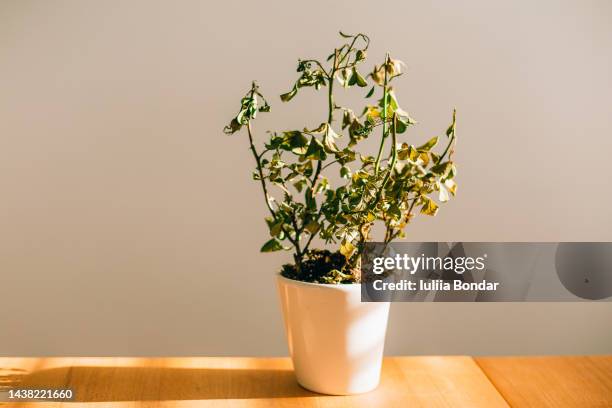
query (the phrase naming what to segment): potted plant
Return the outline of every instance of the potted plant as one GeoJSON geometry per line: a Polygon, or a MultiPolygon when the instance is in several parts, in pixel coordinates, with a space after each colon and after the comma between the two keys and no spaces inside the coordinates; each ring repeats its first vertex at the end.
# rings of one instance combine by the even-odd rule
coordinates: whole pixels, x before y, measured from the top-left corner
{"type": "Polygon", "coordinates": [[[403,63],[387,55],[367,76],[362,74],[361,67],[366,59],[370,39],[364,34],[348,35],[340,32],[344,42],[323,61],[312,59],[299,60],[297,70],[299,77],[289,92],[279,95],[287,103],[306,88],[324,91],[328,115],[324,121],[298,129],[270,132],[264,147],[256,147],[253,122],[259,112],[270,112],[270,106],[255,81],[242,99],[239,111],[224,130],[229,135],[245,129],[256,166],[253,177],[261,186],[269,216],[265,219],[271,236],[261,247],[262,252],[289,250],[293,252],[293,263],[283,266],[277,279],[289,346],[298,382],[307,389],[326,394],[355,394],[375,389],[379,381],[389,304],[360,302],[361,259],[374,224],[381,223],[384,227],[384,243],[403,237],[405,227],[417,213],[434,216],[439,208],[438,202],[447,202],[457,189],[454,180],[456,170],[452,158],[455,141],[455,112],[447,130],[445,146],[440,153],[433,152],[440,139],[436,136],[420,144],[411,144],[404,133],[416,123],[399,105],[392,82],[402,74],[403,63]],[[335,102],[334,93],[335,86],[347,88],[368,88],[365,108],[358,113],[335,102]],[[378,149],[370,154],[358,150],[360,141],[378,134],[378,149]],[[311,248],[316,237],[323,246],[337,250],[311,248]],[[342,181],[336,186],[331,185],[334,178],[342,181]]]}

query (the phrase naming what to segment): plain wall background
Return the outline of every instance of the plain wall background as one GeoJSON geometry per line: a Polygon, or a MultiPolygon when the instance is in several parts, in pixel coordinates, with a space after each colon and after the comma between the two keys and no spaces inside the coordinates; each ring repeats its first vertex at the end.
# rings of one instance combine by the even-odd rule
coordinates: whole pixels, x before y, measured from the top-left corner
{"type": "MultiPolygon", "coordinates": [[[[407,72],[395,84],[401,105],[421,123],[405,137],[416,142],[441,133],[448,124],[453,106],[460,112],[457,155],[459,195],[434,218],[418,218],[408,229],[408,240],[426,241],[612,241],[610,158],[612,147],[612,4],[608,1],[350,1],[271,2],[141,1],[53,1],[1,0],[0,11],[0,355],[283,355],[287,353],[272,275],[289,255],[257,253],[267,235],[260,186],[251,180],[252,161],[244,134],[227,137],[220,131],[235,112],[252,79],[257,79],[272,103],[273,112],[256,123],[260,140],[268,128],[280,130],[319,124],[325,116],[325,95],[306,90],[290,104],[281,104],[277,95],[291,89],[298,57],[325,57],[339,42],[336,31],[365,32],[373,38],[367,66],[380,62],[386,50],[407,63],[407,72]]],[[[393,304],[386,349],[388,354],[507,354],[612,353],[612,303],[543,304],[393,304]]],[[[344,96],[346,104],[358,101],[344,96]]]]}

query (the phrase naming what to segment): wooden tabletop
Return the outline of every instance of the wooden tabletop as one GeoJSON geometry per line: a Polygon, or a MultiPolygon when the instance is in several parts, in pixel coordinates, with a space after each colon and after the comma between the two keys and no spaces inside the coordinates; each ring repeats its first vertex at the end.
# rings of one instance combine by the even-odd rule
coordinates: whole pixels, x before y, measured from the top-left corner
{"type": "Polygon", "coordinates": [[[45,402],[42,406],[39,402],[5,404],[14,407],[180,407],[442,407],[612,407],[612,356],[582,357],[513,357],[479,358],[452,356],[448,357],[391,357],[384,360],[381,384],[377,390],[366,394],[344,397],[324,396],[304,390],[295,381],[290,360],[284,358],[0,358],[0,389],[18,388],[69,388],[74,391],[76,403],[45,402]]]}

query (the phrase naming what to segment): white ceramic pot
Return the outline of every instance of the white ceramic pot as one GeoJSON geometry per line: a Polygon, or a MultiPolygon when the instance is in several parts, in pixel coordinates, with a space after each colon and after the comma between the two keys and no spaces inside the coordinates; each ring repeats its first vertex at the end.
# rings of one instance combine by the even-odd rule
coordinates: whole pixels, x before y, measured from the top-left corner
{"type": "Polygon", "coordinates": [[[362,393],[375,389],[379,383],[389,308],[389,302],[361,303],[361,284],[321,284],[309,283],[288,279],[278,274],[277,281],[281,305],[283,312],[289,348],[298,382],[305,388],[322,394],[343,395],[362,393]]]}

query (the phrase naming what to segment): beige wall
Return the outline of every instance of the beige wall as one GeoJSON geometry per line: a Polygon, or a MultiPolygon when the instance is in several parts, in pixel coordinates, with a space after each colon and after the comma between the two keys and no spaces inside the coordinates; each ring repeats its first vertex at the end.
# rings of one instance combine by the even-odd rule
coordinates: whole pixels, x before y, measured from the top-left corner
{"type": "MultiPolygon", "coordinates": [[[[293,104],[281,105],[275,95],[289,90],[298,57],[324,56],[335,43],[337,29],[368,32],[373,40],[370,57],[380,59],[387,49],[407,63],[408,71],[396,84],[404,108],[422,123],[406,137],[420,141],[445,129],[453,106],[459,110],[459,196],[433,219],[418,219],[409,230],[410,240],[548,241],[612,240],[610,153],[612,149],[612,4],[608,1],[401,1],[221,2],[187,1],[50,1],[0,0],[0,355],[82,354],[97,355],[274,355],[287,353],[272,276],[287,256],[257,253],[266,235],[265,211],[257,185],[249,179],[253,164],[243,135],[223,136],[221,130],[254,77],[273,102],[273,114],[257,123],[259,131],[318,124],[325,109],[320,95],[305,91],[293,104]]],[[[489,354],[612,353],[612,303],[591,304],[393,304],[387,347],[389,354],[489,354]]]]}

